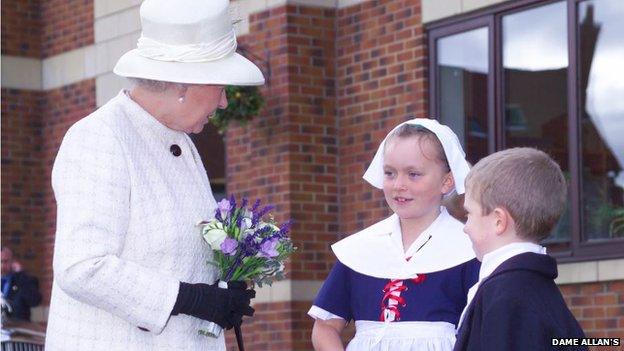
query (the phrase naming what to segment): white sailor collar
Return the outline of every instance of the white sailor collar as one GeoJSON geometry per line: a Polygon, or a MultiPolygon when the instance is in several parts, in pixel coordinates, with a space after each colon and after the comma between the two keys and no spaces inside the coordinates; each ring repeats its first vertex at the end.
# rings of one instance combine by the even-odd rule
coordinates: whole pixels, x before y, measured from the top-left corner
{"type": "Polygon", "coordinates": [[[441,213],[410,247],[405,253],[403,250],[399,217],[395,214],[379,222],[332,245],[332,249],[339,260],[348,267],[359,273],[378,278],[397,279],[406,279],[413,278],[420,274],[436,272],[457,266],[474,258],[475,254],[468,236],[463,231],[463,224],[448,214],[445,208],[441,206],[441,213]],[[411,255],[410,261],[405,259],[411,255]]]}

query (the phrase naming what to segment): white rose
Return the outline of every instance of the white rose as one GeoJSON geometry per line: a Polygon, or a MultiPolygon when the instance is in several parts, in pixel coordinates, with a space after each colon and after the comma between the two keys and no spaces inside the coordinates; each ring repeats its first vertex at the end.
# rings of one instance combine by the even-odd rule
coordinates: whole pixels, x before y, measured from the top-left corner
{"type": "Polygon", "coordinates": [[[247,218],[251,220],[253,216],[253,212],[249,211],[251,210],[245,209],[243,215],[243,217],[247,218]]]}
{"type": "Polygon", "coordinates": [[[250,235],[251,235],[256,231],[253,229],[246,229],[243,233],[242,237],[243,239],[250,235]]]}
{"type": "Polygon", "coordinates": [[[213,250],[220,250],[221,245],[227,236],[227,234],[224,229],[223,225],[220,223],[212,223],[203,228],[203,238],[209,245],[213,250]]]}
{"type": "Polygon", "coordinates": [[[243,217],[241,223],[241,231],[246,232],[252,225],[252,219],[245,217],[243,217]]]}

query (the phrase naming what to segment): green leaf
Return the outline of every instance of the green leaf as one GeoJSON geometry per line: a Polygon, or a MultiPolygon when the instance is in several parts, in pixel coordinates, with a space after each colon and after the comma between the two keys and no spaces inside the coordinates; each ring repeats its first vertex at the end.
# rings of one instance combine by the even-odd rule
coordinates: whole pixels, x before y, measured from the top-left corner
{"type": "Polygon", "coordinates": [[[228,100],[228,105],[226,109],[216,111],[215,116],[209,120],[218,130],[220,134],[225,133],[231,122],[235,121],[240,125],[244,125],[258,115],[265,102],[260,90],[257,86],[226,86],[226,92],[228,100]]]}

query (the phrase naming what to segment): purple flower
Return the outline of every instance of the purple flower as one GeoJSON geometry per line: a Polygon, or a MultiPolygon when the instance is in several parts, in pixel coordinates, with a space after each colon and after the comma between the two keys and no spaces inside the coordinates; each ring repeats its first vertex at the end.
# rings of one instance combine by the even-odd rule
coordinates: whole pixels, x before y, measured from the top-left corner
{"type": "Polygon", "coordinates": [[[260,206],[261,200],[259,199],[257,199],[252,207],[250,211],[253,212],[255,212],[258,208],[260,206]]]}
{"type": "Polygon", "coordinates": [[[227,215],[229,212],[231,208],[231,204],[228,200],[224,198],[217,205],[217,212],[218,214],[216,216],[218,220],[225,220],[227,215]]]}
{"type": "Polygon", "coordinates": [[[260,255],[264,257],[270,258],[275,257],[279,255],[279,253],[276,249],[278,243],[278,239],[271,239],[261,244],[260,249],[260,255]]]}
{"type": "Polygon", "coordinates": [[[275,207],[272,205],[266,205],[268,206],[264,206],[264,208],[258,212],[254,212],[253,214],[252,223],[254,226],[259,222],[262,217],[266,215],[269,211],[270,211],[275,207]]]}
{"type": "Polygon", "coordinates": [[[221,251],[225,254],[229,255],[233,255],[235,252],[238,245],[238,242],[234,239],[230,238],[226,238],[220,245],[221,251]]]}
{"type": "Polygon", "coordinates": [[[243,219],[242,215],[239,215],[236,220],[236,226],[239,228],[241,228],[242,223],[243,219]]]}
{"type": "Polygon", "coordinates": [[[231,209],[231,205],[229,201],[228,200],[224,198],[217,204],[219,210],[222,211],[228,211],[231,209]]]}
{"type": "Polygon", "coordinates": [[[259,249],[259,245],[255,242],[255,238],[254,235],[250,235],[246,236],[242,244],[241,253],[242,251],[243,257],[246,257],[255,256],[259,249]]]}
{"type": "Polygon", "coordinates": [[[259,241],[267,236],[268,233],[269,235],[272,229],[271,226],[267,225],[264,225],[253,233],[253,237],[259,241]]]}
{"type": "Polygon", "coordinates": [[[278,234],[279,237],[283,237],[287,236],[292,224],[291,220],[288,220],[280,226],[280,230],[278,234]]]}
{"type": "Polygon", "coordinates": [[[236,200],[234,196],[235,195],[231,195],[229,202],[231,206],[230,209],[230,216],[233,216],[236,209],[236,200]]]}

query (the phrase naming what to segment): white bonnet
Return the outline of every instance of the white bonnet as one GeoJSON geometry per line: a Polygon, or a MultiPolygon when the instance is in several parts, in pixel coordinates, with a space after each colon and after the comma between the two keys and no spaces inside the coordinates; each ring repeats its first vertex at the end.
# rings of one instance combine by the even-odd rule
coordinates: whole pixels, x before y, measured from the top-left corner
{"type": "Polygon", "coordinates": [[[383,169],[384,160],[383,155],[386,141],[391,134],[400,127],[406,124],[422,126],[435,134],[440,141],[442,145],[454,179],[456,194],[463,194],[465,191],[464,181],[470,169],[469,163],[465,159],[465,153],[462,148],[457,136],[448,126],[441,124],[436,120],[424,118],[415,118],[398,125],[388,133],[380,145],[370,165],[363,176],[365,180],[375,187],[381,189],[383,185],[384,174],[383,169]]]}

